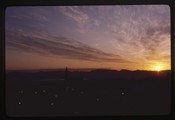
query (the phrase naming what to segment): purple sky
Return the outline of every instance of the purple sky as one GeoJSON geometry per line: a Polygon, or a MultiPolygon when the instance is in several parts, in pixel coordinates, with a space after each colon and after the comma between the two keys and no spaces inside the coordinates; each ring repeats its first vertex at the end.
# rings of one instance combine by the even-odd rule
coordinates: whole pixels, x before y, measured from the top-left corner
{"type": "Polygon", "coordinates": [[[139,69],[144,69],[153,70],[157,66],[161,67],[161,69],[170,69],[170,9],[168,5],[125,5],[121,6],[54,6],[22,7],[7,7],[6,12],[6,69],[31,69],[54,68],[63,68],[66,66],[74,68],[101,68],[124,69],[128,69],[132,70],[139,69]]]}

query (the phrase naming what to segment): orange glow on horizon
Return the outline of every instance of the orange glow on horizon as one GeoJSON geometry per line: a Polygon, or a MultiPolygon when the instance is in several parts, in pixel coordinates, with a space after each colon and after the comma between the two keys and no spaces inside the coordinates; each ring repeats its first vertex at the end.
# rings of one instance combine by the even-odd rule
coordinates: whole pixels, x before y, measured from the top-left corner
{"type": "Polygon", "coordinates": [[[151,70],[159,72],[163,70],[170,70],[170,65],[169,65],[166,63],[165,63],[158,62],[153,64],[147,69],[150,70],[151,70]]]}
{"type": "Polygon", "coordinates": [[[159,71],[163,70],[161,68],[161,66],[157,66],[156,65],[155,70],[159,72],[159,71]]]}

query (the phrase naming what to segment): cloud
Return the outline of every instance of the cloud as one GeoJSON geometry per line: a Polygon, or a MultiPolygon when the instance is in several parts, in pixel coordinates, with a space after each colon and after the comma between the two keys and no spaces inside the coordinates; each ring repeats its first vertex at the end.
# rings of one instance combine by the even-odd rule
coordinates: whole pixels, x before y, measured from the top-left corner
{"type": "Polygon", "coordinates": [[[60,56],[64,58],[71,59],[76,59],[89,61],[104,62],[113,62],[120,63],[131,62],[122,58],[118,55],[107,53],[103,51],[92,47],[86,44],[68,38],[62,37],[58,37],[52,36],[48,34],[43,34],[41,31],[41,34],[33,35],[35,34],[25,34],[22,32],[14,31],[16,32],[7,30],[6,33],[6,49],[10,49],[17,50],[23,52],[28,52],[43,55],[53,55],[60,56]]]}
{"type": "MultiPolygon", "coordinates": [[[[83,9],[88,17],[89,18],[86,22],[87,24],[87,21],[94,21],[90,24],[97,22],[96,26],[102,25],[99,33],[100,33],[99,36],[104,36],[100,32],[104,31],[108,33],[109,38],[107,42],[111,42],[111,47],[115,48],[114,51],[117,51],[117,54],[123,57],[128,59],[137,61],[154,59],[159,60],[159,58],[167,58],[168,60],[168,57],[161,57],[165,55],[170,57],[169,47],[170,49],[170,14],[169,7],[166,5],[144,5],[136,6],[138,5],[134,6],[114,6],[116,7],[108,6],[101,6],[97,8],[89,7],[83,9]],[[165,50],[167,54],[162,54],[165,50]],[[87,14],[87,13],[91,13],[92,14],[87,14]]],[[[77,10],[82,10],[78,7],[74,8],[77,10]]]]}
{"type": "Polygon", "coordinates": [[[145,53],[146,57],[145,58],[149,60],[150,59],[155,59],[160,60],[160,58],[165,58],[160,56],[162,56],[162,54],[161,53],[165,51],[166,51],[166,56],[168,55],[170,59],[170,25],[161,25],[157,27],[149,27],[149,28],[145,30],[146,35],[145,36],[141,38],[141,42],[144,49],[145,49],[145,53]]]}
{"type": "MultiPolygon", "coordinates": [[[[69,58],[74,59],[80,59],[92,61],[109,61],[120,62],[125,61],[125,59],[134,61],[167,59],[170,54],[170,11],[168,5],[129,5],[127,6],[60,6],[55,6],[54,9],[50,8],[42,8],[41,7],[42,11],[32,8],[24,10],[22,9],[16,10],[18,14],[9,13],[9,23],[11,23],[8,28],[13,27],[15,28],[11,31],[14,31],[19,28],[24,33],[18,33],[9,32],[7,37],[8,37],[7,43],[9,48],[17,49],[21,51],[25,49],[24,51],[32,52],[42,54],[51,54],[55,55],[69,58]],[[82,41],[87,40],[91,46],[85,44],[68,38],[60,37],[56,37],[46,34],[47,32],[52,34],[65,36],[65,32],[71,38],[77,38],[82,41]],[[94,47],[102,46],[99,48],[103,48],[106,50],[99,50],[94,47]],[[107,50],[112,52],[114,54],[110,54],[103,51],[108,51],[107,50]],[[12,37],[16,39],[14,41],[10,40],[12,37]],[[32,35],[33,31],[35,31],[35,35],[32,35]],[[30,33],[30,35],[25,34],[24,31],[29,34],[30,33]],[[16,21],[14,25],[14,21],[16,21]],[[40,32],[43,30],[44,32],[40,32]],[[93,43],[97,43],[93,45],[93,43]],[[87,36],[84,38],[82,37],[87,36]]],[[[15,9],[10,11],[15,13],[15,9]]]]}
{"type": "Polygon", "coordinates": [[[78,6],[70,6],[66,7],[62,6],[61,8],[60,6],[60,10],[62,13],[63,14],[67,17],[69,17],[69,18],[74,20],[76,22],[81,26],[83,26],[88,22],[89,18],[89,16],[85,13],[80,10],[78,6]]]}
{"type": "Polygon", "coordinates": [[[117,51],[121,49],[120,53],[129,58],[137,60],[152,60],[150,59],[161,60],[158,58],[166,59],[164,58],[168,59],[168,57],[163,57],[164,55],[166,56],[170,56],[170,14],[169,9],[167,6],[159,5],[148,6],[144,5],[146,6],[138,6],[126,7],[124,6],[119,8],[119,11],[115,10],[112,18],[116,17],[116,21],[112,21],[108,23],[108,28],[115,37],[115,41],[111,43],[117,51]],[[162,54],[165,50],[167,54],[162,54]],[[127,49],[123,49],[121,48],[125,48],[127,49]]]}

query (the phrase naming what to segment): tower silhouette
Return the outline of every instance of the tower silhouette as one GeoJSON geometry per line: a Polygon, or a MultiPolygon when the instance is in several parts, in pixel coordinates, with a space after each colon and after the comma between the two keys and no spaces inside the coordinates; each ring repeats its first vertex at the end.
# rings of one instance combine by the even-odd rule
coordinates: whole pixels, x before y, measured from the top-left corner
{"type": "Polygon", "coordinates": [[[68,80],[68,69],[66,65],[65,76],[65,80],[68,80]]]}

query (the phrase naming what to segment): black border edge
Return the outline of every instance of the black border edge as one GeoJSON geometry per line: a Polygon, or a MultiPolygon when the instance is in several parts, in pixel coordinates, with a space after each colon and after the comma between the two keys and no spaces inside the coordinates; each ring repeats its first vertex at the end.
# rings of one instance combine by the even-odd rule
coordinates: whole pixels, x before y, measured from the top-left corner
{"type": "Polygon", "coordinates": [[[172,98],[171,101],[172,99],[171,103],[172,103],[171,107],[171,111],[170,115],[172,119],[175,119],[175,94],[174,96],[175,92],[175,2],[174,0],[172,4],[171,2],[171,8],[170,6],[171,12],[171,79],[172,77],[171,84],[171,88],[172,92],[171,94],[172,98]]]}
{"type": "Polygon", "coordinates": [[[0,78],[0,119],[53,119],[57,118],[62,119],[80,119],[84,118],[89,119],[100,119],[104,118],[111,119],[139,119],[164,119],[166,120],[171,119],[175,119],[175,91],[175,62],[175,34],[175,0],[149,0],[151,1],[145,0],[119,0],[121,1],[113,0],[85,0],[49,0],[45,1],[41,0],[3,0],[1,1],[0,2],[0,47],[1,52],[0,54],[2,59],[0,59],[1,60],[0,65],[0,73],[1,71],[0,78]],[[113,117],[103,116],[99,116],[71,117],[35,117],[37,118],[31,117],[9,117],[6,115],[5,100],[5,9],[9,6],[45,6],[64,5],[142,5],[151,4],[158,4],[169,5],[171,14],[171,79],[172,77],[171,84],[171,93],[172,97],[171,102],[171,111],[169,115],[153,116],[119,116],[113,117]]]}
{"type": "Polygon", "coordinates": [[[4,80],[5,76],[5,38],[4,40],[5,36],[4,37],[5,33],[5,19],[3,19],[5,16],[5,10],[3,4],[4,6],[4,4],[0,2],[0,52],[1,50],[0,55],[1,57],[0,62],[1,60],[0,65],[0,72],[1,70],[0,79],[0,107],[1,105],[0,110],[0,118],[4,119],[6,118],[5,113],[5,78],[4,80]]]}

